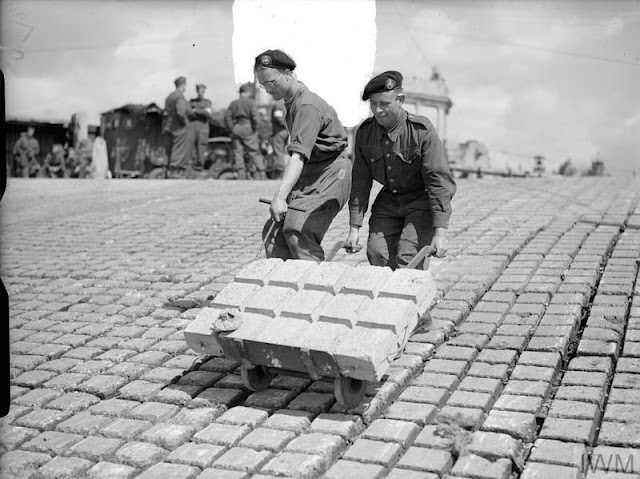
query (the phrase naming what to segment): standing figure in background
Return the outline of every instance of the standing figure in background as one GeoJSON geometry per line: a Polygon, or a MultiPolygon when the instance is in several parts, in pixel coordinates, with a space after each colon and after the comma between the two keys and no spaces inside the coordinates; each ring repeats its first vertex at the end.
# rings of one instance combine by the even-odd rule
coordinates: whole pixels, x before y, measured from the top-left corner
{"type": "Polygon", "coordinates": [[[204,97],[206,86],[202,84],[197,84],[196,89],[197,97],[190,100],[190,104],[191,112],[189,116],[191,122],[190,126],[193,131],[194,141],[194,145],[196,153],[196,164],[203,168],[205,161],[205,157],[208,146],[209,133],[210,131],[209,123],[212,113],[212,102],[204,97]]]}
{"type": "Polygon", "coordinates": [[[232,101],[225,113],[225,124],[227,128],[231,133],[234,159],[233,168],[238,179],[246,179],[247,177],[244,155],[246,150],[251,166],[255,168],[259,179],[266,179],[264,160],[260,152],[257,131],[257,114],[254,102],[251,98],[253,86],[250,82],[241,86],[239,90],[239,98],[232,101]]]}
{"type": "Polygon", "coordinates": [[[174,82],[176,88],[165,100],[163,131],[168,137],[169,149],[169,167],[179,173],[183,173],[188,166],[191,160],[192,148],[192,136],[193,132],[189,126],[189,117],[190,107],[184,95],[186,88],[187,81],[185,77],[179,76],[174,82]]]}
{"type": "Polygon", "coordinates": [[[284,171],[289,157],[285,149],[289,136],[285,120],[286,111],[283,101],[278,101],[274,106],[271,119],[272,127],[272,134],[270,138],[270,142],[272,147],[273,163],[273,175],[272,179],[278,179],[282,177],[284,171]]]}
{"type": "Polygon", "coordinates": [[[31,176],[35,176],[41,167],[36,156],[40,153],[39,141],[34,137],[35,127],[29,126],[26,132],[22,132],[19,138],[16,142],[13,149],[14,163],[14,176],[21,176],[26,178],[31,176]]]}

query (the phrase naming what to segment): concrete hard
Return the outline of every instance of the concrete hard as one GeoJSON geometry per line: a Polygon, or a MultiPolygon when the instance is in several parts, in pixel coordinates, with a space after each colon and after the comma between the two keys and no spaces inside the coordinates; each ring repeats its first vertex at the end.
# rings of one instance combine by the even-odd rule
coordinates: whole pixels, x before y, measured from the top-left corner
{"type": "Polygon", "coordinates": [[[391,363],[405,347],[411,334],[436,297],[435,283],[429,271],[399,269],[394,271],[386,267],[363,265],[356,267],[336,262],[319,264],[312,261],[271,259],[258,259],[246,265],[234,278],[185,329],[185,340],[195,352],[238,360],[246,367],[276,368],[306,374],[312,377],[341,377],[369,381],[380,381],[391,363]]]}

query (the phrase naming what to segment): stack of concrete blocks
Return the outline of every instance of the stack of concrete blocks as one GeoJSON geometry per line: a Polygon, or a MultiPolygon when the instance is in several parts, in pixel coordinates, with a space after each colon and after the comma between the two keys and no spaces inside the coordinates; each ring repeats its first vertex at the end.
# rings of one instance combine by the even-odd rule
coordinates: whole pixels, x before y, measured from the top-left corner
{"type": "Polygon", "coordinates": [[[368,381],[379,381],[391,363],[406,344],[419,319],[431,305],[436,295],[436,286],[429,271],[401,269],[393,271],[389,268],[366,265],[353,266],[337,262],[316,262],[300,260],[261,259],[247,265],[186,328],[185,337],[190,347],[200,353],[233,358],[249,367],[259,365],[309,373],[312,378],[341,376],[368,381]],[[231,314],[241,317],[240,327],[230,332],[221,332],[214,326],[219,317],[231,314]]]}

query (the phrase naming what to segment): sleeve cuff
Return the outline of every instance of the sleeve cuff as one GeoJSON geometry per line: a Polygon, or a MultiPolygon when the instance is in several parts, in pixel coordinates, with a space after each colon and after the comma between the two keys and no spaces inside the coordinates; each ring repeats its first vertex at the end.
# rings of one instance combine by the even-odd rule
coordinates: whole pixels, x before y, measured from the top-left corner
{"type": "Polygon", "coordinates": [[[356,212],[352,211],[351,213],[350,211],[350,216],[349,225],[352,226],[362,227],[364,219],[364,216],[358,212],[356,212]]]}
{"type": "Polygon", "coordinates": [[[434,229],[435,228],[448,228],[449,223],[450,215],[445,213],[434,213],[433,222],[434,229]]]}
{"type": "Polygon", "coordinates": [[[309,159],[311,154],[311,150],[298,143],[294,143],[287,145],[286,150],[290,155],[293,153],[297,153],[301,155],[305,160],[309,159]]]}

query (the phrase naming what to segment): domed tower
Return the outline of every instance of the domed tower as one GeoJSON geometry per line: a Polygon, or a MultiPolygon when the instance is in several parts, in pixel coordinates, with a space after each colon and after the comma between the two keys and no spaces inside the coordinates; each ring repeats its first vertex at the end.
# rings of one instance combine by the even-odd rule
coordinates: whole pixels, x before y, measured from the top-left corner
{"type": "Polygon", "coordinates": [[[446,118],[453,104],[448,94],[448,90],[444,79],[438,68],[434,66],[432,69],[432,74],[429,80],[415,76],[404,80],[403,87],[405,98],[404,106],[407,111],[414,114],[425,116],[430,119],[436,128],[441,140],[446,144],[446,118]]]}

